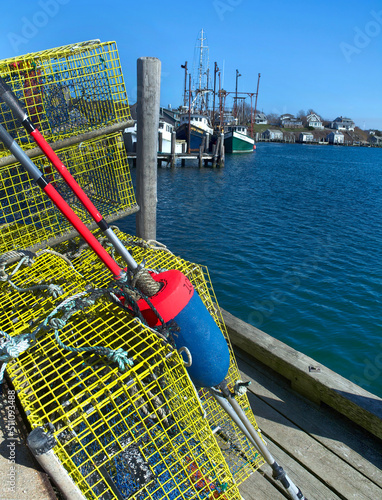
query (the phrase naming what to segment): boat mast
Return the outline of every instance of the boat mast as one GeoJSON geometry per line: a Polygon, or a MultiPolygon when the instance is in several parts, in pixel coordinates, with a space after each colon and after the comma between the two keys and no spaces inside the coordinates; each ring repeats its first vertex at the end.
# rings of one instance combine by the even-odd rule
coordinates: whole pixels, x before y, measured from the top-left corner
{"type": "MultiPolygon", "coordinates": [[[[198,73],[199,71],[199,83],[198,88],[200,92],[202,88],[202,84],[203,60],[203,41],[205,40],[203,34],[204,36],[204,31],[203,29],[201,30],[200,45],[199,65],[198,73]]],[[[202,111],[202,99],[200,99],[200,111],[202,111]]]]}
{"type": "Polygon", "coordinates": [[[201,29],[195,49],[194,62],[194,78],[195,98],[193,104],[201,113],[207,110],[206,94],[210,93],[209,84],[209,58],[208,54],[209,50],[208,47],[205,43],[206,39],[204,29],[201,29]]]}

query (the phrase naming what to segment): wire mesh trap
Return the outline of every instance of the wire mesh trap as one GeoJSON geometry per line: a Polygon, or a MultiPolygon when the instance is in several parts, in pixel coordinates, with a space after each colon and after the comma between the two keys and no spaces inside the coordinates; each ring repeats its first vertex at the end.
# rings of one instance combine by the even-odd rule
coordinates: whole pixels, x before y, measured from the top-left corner
{"type": "MultiPolygon", "coordinates": [[[[101,345],[113,350],[124,349],[133,360],[133,364],[125,373],[96,353],[79,354],[59,348],[49,323],[37,337],[35,345],[8,364],[7,370],[32,427],[53,425],[57,446],[53,449],[86,498],[161,499],[202,498],[241,499],[236,487],[262,464],[262,458],[246,438],[239,434],[227,417],[204,391],[196,392],[185,370],[182,357],[165,341],[104,296],[89,307],[78,310],[60,331],[60,340],[69,347],[76,348],[86,345],[101,345]]],[[[55,247],[55,253],[47,250],[38,253],[31,265],[21,266],[12,274],[18,263],[11,263],[7,269],[15,286],[24,291],[18,292],[6,281],[1,284],[0,324],[2,330],[12,335],[30,332],[54,311],[57,305],[71,297],[108,286],[109,279],[101,264],[87,248],[79,245],[79,241],[67,241],[55,247]],[[55,298],[45,289],[27,291],[36,284],[52,282],[61,289],[61,295],[55,298]],[[75,258],[68,262],[68,255],[75,258]]],[[[140,240],[120,233],[130,251],[153,269],[176,268],[187,274],[215,319],[220,323],[218,310],[214,304],[211,284],[205,269],[176,257],[164,249],[142,248],[140,240]]],[[[228,379],[233,384],[239,375],[232,356],[228,379]]],[[[250,417],[251,413],[245,396],[239,400],[250,417]]]]}
{"type": "MultiPolygon", "coordinates": [[[[120,132],[86,141],[57,151],[57,154],[87,195],[110,221],[138,210],[127,159],[120,132]]],[[[54,239],[62,238],[64,234],[72,232],[72,228],[68,221],[26,173],[18,162],[0,167],[0,254],[19,248],[25,248],[54,239]]],[[[43,154],[33,159],[35,163],[83,221],[89,223],[93,220],[43,154]]]]}
{"type": "MultiPolygon", "coordinates": [[[[116,43],[93,40],[5,59],[0,62],[0,73],[17,97],[24,105],[34,125],[47,137],[53,141],[122,121],[131,119],[125,86],[116,43]]],[[[12,136],[26,148],[33,147],[33,141],[19,125],[5,104],[0,103],[0,121],[12,136]]],[[[7,149],[1,148],[0,155],[7,155],[7,149]]]]}

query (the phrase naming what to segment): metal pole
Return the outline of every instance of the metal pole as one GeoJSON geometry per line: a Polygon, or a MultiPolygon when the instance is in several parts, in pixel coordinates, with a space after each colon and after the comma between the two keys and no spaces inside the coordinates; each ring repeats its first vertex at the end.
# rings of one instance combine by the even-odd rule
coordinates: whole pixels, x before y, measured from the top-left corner
{"type": "Polygon", "coordinates": [[[255,122],[256,124],[256,118],[257,106],[258,94],[259,90],[259,86],[260,78],[261,74],[259,72],[258,77],[257,88],[255,102],[255,111],[254,109],[255,122]]]}
{"type": "Polygon", "coordinates": [[[237,68],[236,71],[236,83],[235,100],[235,118],[237,118],[237,107],[238,91],[237,92],[238,86],[238,79],[241,75],[238,70],[237,68]]]}
{"type": "Polygon", "coordinates": [[[190,150],[191,134],[191,74],[189,74],[189,100],[188,119],[188,126],[187,145],[187,153],[190,154],[190,150]]]}
{"type": "Polygon", "coordinates": [[[147,240],[156,238],[157,180],[157,155],[160,101],[160,86],[161,62],[155,57],[142,57],[137,60],[137,85],[138,89],[137,98],[137,171],[136,182],[137,200],[140,210],[136,217],[136,226],[137,236],[147,240]]]}
{"type": "Polygon", "coordinates": [[[184,65],[181,65],[182,68],[185,69],[185,74],[184,91],[184,105],[186,108],[187,102],[187,82],[188,66],[188,62],[186,61],[184,65]]]}
{"type": "Polygon", "coordinates": [[[213,101],[213,108],[212,125],[214,129],[215,127],[215,106],[216,88],[216,75],[219,70],[218,65],[217,67],[217,62],[215,62],[214,71],[214,82],[213,101]]]}

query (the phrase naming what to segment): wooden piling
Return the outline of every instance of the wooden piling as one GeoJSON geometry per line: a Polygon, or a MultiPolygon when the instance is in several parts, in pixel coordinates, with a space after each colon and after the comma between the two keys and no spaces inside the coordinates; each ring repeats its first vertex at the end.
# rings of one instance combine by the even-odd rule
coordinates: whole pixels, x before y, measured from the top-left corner
{"type": "Polygon", "coordinates": [[[225,156],[224,137],[224,133],[222,132],[220,136],[220,143],[219,162],[219,167],[224,167],[225,161],[225,156]]]}
{"type": "Polygon", "coordinates": [[[161,63],[156,57],[142,57],[137,60],[137,163],[136,186],[137,201],[140,209],[136,217],[136,228],[137,236],[144,239],[156,239],[157,180],[157,150],[160,104],[160,85],[161,63]]]}
{"type": "Polygon", "coordinates": [[[175,153],[176,149],[176,132],[174,131],[172,131],[171,138],[171,168],[173,168],[175,167],[176,159],[175,153]]]}
{"type": "Polygon", "coordinates": [[[201,143],[199,150],[199,168],[203,168],[203,155],[205,147],[206,139],[206,137],[204,136],[201,143]]]}
{"type": "Polygon", "coordinates": [[[217,140],[216,146],[214,150],[212,165],[213,168],[215,168],[217,163],[218,157],[220,151],[221,135],[220,135],[217,140]]]}

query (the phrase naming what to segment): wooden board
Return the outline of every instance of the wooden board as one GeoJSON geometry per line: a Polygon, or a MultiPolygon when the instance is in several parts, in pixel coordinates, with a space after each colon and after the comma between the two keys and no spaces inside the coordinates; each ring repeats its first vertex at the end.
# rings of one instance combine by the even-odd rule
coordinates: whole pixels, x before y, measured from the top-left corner
{"type": "MultiPolygon", "coordinates": [[[[249,379],[252,383],[248,394],[252,409],[264,436],[280,448],[287,455],[283,455],[284,460],[293,470],[287,470],[288,473],[309,499],[340,498],[365,500],[373,498],[382,498],[382,489],[359,469],[369,470],[368,460],[363,461],[362,468],[355,467],[346,462],[314,436],[304,431],[295,421],[301,422],[301,415],[305,415],[305,421],[310,418],[309,406],[299,409],[299,405],[293,405],[288,401],[284,401],[267,389],[254,378],[248,377],[249,367],[241,364],[241,368],[244,370],[243,377],[249,379]],[[312,481],[311,476],[317,479],[321,486],[312,481]],[[280,411],[274,408],[277,400],[280,411]],[[255,393],[260,392],[261,398],[255,393]],[[288,405],[290,410],[285,410],[288,405]],[[283,414],[289,414],[289,418],[283,414]]],[[[369,467],[376,470],[367,473],[375,476],[379,472],[373,464],[369,467]]],[[[287,468],[275,453],[274,457],[286,470],[287,468]]],[[[321,430],[323,434],[324,419],[321,414],[321,430]]],[[[251,375],[256,377],[256,373],[252,370],[251,375]]],[[[280,450],[276,453],[281,454],[280,450]]],[[[340,434],[338,438],[340,443],[340,434]]]]}
{"type": "Polygon", "coordinates": [[[375,435],[382,440],[382,399],[372,394],[324,366],[319,364],[313,359],[301,353],[254,327],[235,317],[226,311],[222,310],[222,314],[232,343],[289,380],[292,388],[318,404],[322,403],[326,404],[375,435]],[[311,366],[319,367],[320,371],[310,371],[311,366]]]}
{"type": "Polygon", "coordinates": [[[300,396],[290,389],[287,382],[273,373],[266,367],[253,362],[245,353],[236,350],[236,358],[240,368],[251,381],[250,390],[278,412],[294,422],[298,427],[325,446],[329,450],[353,467],[358,470],[369,479],[382,488],[382,442],[366,431],[347,419],[341,417],[334,411],[327,407],[320,407],[300,396]]]}

